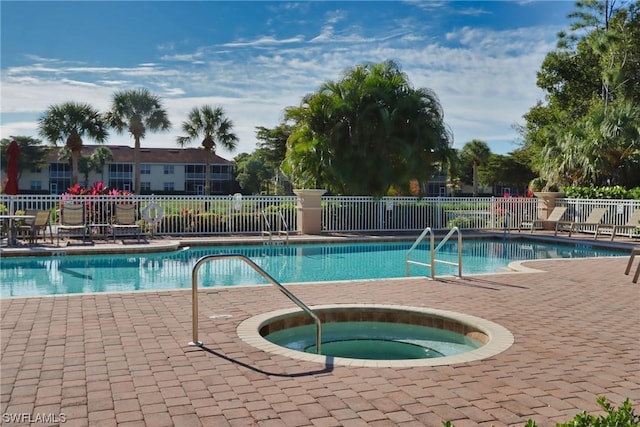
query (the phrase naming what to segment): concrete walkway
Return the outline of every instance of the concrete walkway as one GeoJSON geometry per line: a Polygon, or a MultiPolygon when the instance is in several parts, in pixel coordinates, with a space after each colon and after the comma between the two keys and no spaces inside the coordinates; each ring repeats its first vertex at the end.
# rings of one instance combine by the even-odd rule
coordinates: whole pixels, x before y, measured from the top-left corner
{"type": "Polygon", "coordinates": [[[2,425],[116,426],[441,426],[444,420],[452,420],[456,427],[522,425],[532,418],[542,427],[569,420],[579,412],[600,413],[596,398],[604,394],[616,406],[628,397],[640,413],[640,286],[623,274],[628,258],[617,258],[532,261],[523,264],[543,272],[495,274],[433,281],[422,278],[297,285],[287,287],[309,305],[344,303],[394,304],[449,310],[485,318],[506,327],[515,336],[515,343],[504,352],[484,360],[447,366],[408,368],[345,367],[301,361],[255,349],[237,337],[236,328],[244,320],[259,313],[292,307],[292,303],[271,286],[200,290],[199,338],[204,342],[204,349],[187,345],[192,336],[191,294],[189,290],[1,299],[1,401],[2,425]]]}

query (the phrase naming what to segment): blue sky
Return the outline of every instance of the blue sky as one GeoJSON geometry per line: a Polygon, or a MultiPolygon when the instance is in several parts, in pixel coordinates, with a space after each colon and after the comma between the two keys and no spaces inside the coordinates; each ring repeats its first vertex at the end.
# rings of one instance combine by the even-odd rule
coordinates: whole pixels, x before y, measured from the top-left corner
{"type": "MultiPolygon", "coordinates": [[[[413,86],[434,89],[443,107],[445,122],[454,133],[454,147],[459,148],[472,139],[486,140],[493,152],[504,154],[517,148],[520,140],[512,125],[524,123],[522,115],[544,95],[535,85],[536,74],[546,54],[555,47],[557,32],[569,28],[568,13],[575,9],[572,1],[357,1],[351,2],[223,1],[105,1],[41,2],[4,0],[0,3],[1,25],[1,73],[0,136],[27,135],[38,137],[37,121],[48,106],[68,101],[87,102],[104,112],[109,108],[114,91],[145,87],[162,98],[173,126],[167,133],[149,133],[142,143],[146,147],[176,147],[176,138],[190,108],[203,105],[222,106],[233,123],[240,142],[234,154],[219,148],[218,153],[227,158],[256,149],[255,126],[276,127],[282,120],[284,108],[298,104],[304,95],[316,91],[323,82],[339,79],[344,70],[359,64],[393,59],[403,68],[413,86]]],[[[109,144],[134,145],[131,136],[111,133],[109,144]]]]}

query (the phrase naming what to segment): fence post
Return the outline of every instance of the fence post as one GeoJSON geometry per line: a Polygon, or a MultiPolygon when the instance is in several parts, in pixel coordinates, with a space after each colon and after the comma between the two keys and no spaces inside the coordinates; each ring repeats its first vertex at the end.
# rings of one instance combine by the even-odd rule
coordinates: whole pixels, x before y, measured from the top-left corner
{"type": "Polygon", "coordinates": [[[490,228],[493,229],[497,228],[497,220],[496,222],[497,214],[496,216],[498,207],[496,203],[496,199],[495,196],[491,196],[490,203],[490,228]]]}

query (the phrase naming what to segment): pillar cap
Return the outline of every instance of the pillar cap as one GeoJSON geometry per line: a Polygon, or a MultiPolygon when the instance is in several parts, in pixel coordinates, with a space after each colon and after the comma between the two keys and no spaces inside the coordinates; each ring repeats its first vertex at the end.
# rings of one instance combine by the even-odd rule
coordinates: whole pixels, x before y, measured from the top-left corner
{"type": "Polygon", "coordinates": [[[312,195],[321,196],[326,193],[327,189],[294,189],[293,191],[295,195],[302,196],[308,195],[310,196],[312,195]]]}

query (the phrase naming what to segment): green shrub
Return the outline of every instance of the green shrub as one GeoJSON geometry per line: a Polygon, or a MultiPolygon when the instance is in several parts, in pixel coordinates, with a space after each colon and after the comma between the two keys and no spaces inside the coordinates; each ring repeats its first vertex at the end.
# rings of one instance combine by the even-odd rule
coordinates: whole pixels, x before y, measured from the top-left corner
{"type": "MultiPolygon", "coordinates": [[[[557,423],[555,427],[640,427],[640,416],[635,414],[630,400],[626,399],[620,407],[616,408],[608,402],[604,396],[600,396],[597,400],[598,404],[606,413],[600,416],[589,415],[584,411],[576,415],[572,420],[565,423],[557,423]]],[[[537,427],[536,422],[530,419],[525,425],[527,427],[537,427]]],[[[454,427],[450,420],[442,423],[444,427],[454,427]]]]}
{"type": "Polygon", "coordinates": [[[636,187],[629,190],[629,198],[631,198],[636,200],[640,200],[640,187],[636,187]]]}
{"type": "Polygon", "coordinates": [[[450,228],[457,227],[461,229],[466,229],[471,228],[472,223],[473,221],[471,217],[459,216],[448,222],[447,227],[450,228]]]}
{"type": "Polygon", "coordinates": [[[570,198],[593,199],[640,199],[640,187],[638,187],[628,190],[620,186],[599,187],[593,186],[584,187],[578,186],[570,186],[562,188],[562,190],[566,197],[570,198]]]}

